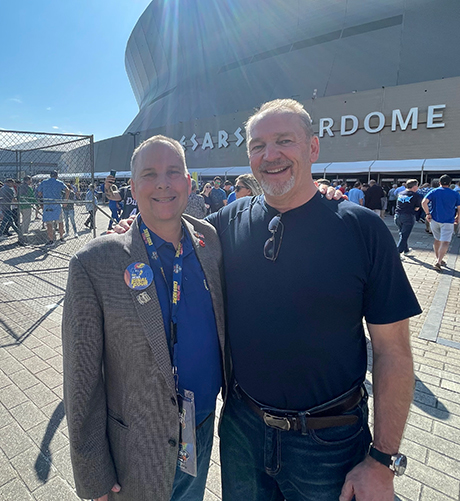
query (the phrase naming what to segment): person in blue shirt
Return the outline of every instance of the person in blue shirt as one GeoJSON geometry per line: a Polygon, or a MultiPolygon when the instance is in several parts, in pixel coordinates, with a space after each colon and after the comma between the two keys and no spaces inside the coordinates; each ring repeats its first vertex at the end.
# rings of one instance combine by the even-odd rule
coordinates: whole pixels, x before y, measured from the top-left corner
{"type": "Polygon", "coordinates": [[[450,189],[451,177],[445,174],[439,178],[440,187],[432,190],[426,195],[422,202],[422,206],[426,214],[426,218],[430,223],[431,230],[434,237],[434,244],[433,244],[436,261],[433,266],[435,270],[440,271],[445,264],[444,258],[447,253],[454,230],[454,223],[458,222],[460,211],[460,193],[450,189]],[[431,208],[428,204],[431,203],[431,208]]]}
{"type": "Polygon", "coordinates": [[[227,195],[225,191],[221,188],[222,180],[218,175],[213,180],[213,187],[209,195],[211,203],[211,213],[217,212],[221,208],[227,205],[227,195]]]}
{"type": "Polygon", "coordinates": [[[361,188],[362,188],[362,185],[360,181],[356,181],[353,188],[349,191],[348,195],[348,199],[349,201],[362,206],[364,205],[364,193],[361,188]]]}
{"type": "Polygon", "coordinates": [[[102,501],[117,499],[121,501],[148,500],[197,501],[203,499],[213,440],[216,398],[221,388],[227,388],[224,356],[224,318],[221,276],[222,253],[216,232],[210,224],[182,214],[186,206],[191,189],[191,178],[186,167],[184,150],[178,141],[161,136],[153,136],[136,148],[131,161],[132,190],[140,213],[126,235],[109,235],[94,239],[71,259],[63,316],[63,355],[65,403],[72,463],[77,493],[81,498],[102,501]]]}
{"type": "Polygon", "coordinates": [[[39,197],[43,199],[43,222],[46,223],[48,239],[46,246],[53,246],[55,238],[54,223],[57,222],[61,242],[64,242],[64,228],[62,206],[63,199],[68,199],[69,195],[69,190],[63,182],[57,179],[58,175],[57,170],[50,173],[50,178],[41,182],[37,189],[39,197]]]}

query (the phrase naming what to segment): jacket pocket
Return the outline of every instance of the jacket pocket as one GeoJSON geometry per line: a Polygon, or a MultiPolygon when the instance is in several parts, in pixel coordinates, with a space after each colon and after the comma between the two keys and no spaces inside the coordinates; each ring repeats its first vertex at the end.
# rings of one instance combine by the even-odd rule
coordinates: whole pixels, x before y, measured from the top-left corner
{"type": "Polygon", "coordinates": [[[109,409],[108,410],[108,417],[110,420],[121,428],[126,430],[130,427],[125,423],[123,419],[120,415],[109,409]]]}

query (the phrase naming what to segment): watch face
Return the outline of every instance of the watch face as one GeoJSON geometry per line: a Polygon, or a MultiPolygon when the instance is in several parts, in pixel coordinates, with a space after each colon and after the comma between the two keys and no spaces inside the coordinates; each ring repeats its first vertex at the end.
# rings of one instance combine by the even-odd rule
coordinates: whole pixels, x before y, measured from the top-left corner
{"type": "Polygon", "coordinates": [[[394,462],[394,471],[396,476],[400,476],[403,475],[406,469],[407,465],[407,458],[406,456],[402,454],[398,454],[395,459],[394,462]]]}

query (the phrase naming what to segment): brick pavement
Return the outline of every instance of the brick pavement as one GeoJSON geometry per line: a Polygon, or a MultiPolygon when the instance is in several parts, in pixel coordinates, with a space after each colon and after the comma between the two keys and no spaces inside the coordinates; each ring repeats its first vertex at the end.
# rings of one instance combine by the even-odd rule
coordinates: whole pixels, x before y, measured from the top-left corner
{"type": "MultiPolygon", "coordinates": [[[[67,431],[62,402],[62,351],[60,337],[62,298],[56,295],[38,300],[32,299],[26,277],[0,277],[0,501],[22,500],[54,501],[77,500],[73,487],[67,431]],[[25,292],[20,300],[21,289],[25,292]]],[[[413,403],[401,449],[410,457],[407,474],[395,481],[397,499],[403,501],[443,501],[460,499],[460,325],[460,261],[458,257],[460,238],[453,241],[448,259],[449,268],[440,275],[433,270],[432,237],[425,233],[423,224],[417,224],[409,242],[415,251],[413,257],[405,259],[404,266],[424,311],[421,315],[411,320],[412,342],[417,382],[413,403]],[[433,340],[429,341],[420,336],[428,332],[433,340]]],[[[205,497],[205,501],[218,501],[221,496],[219,472],[218,441],[216,437],[205,497]]],[[[391,219],[385,220],[395,235],[391,219]]],[[[371,391],[371,376],[368,372],[368,386],[371,391]]]]}

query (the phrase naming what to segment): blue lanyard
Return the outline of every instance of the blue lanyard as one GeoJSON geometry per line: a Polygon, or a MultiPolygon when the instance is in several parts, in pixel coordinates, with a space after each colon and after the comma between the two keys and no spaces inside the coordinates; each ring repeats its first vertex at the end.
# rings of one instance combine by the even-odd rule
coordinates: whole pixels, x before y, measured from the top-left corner
{"type": "Polygon", "coordinates": [[[183,245],[181,240],[178,245],[173,262],[173,273],[172,290],[171,290],[159,255],[154,244],[150,231],[142,220],[140,223],[140,229],[147,251],[151,267],[161,274],[165,282],[171,297],[170,324],[171,322],[170,343],[170,348],[173,361],[173,372],[176,377],[176,386],[177,384],[177,354],[175,348],[177,341],[177,332],[178,312],[181,296],[183,257],[183,245]]]}

